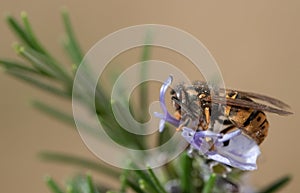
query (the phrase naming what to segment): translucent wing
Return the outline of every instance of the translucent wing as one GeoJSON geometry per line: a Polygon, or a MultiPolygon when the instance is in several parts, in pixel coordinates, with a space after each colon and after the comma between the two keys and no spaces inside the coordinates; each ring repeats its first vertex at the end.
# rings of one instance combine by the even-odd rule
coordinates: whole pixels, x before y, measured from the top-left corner
{"type": "Polygon", "coordinates": [[[227,93],[228,92],[237,92],[242,95],[246,97],[256,99],[267,102],[270,104],[271,104],[281,109],[286,109],[291,107],[287,104],[275,98],[260,94],[256,93],[242,91],[229,89],[225,89],[227,93]]]}
{"type": "Polygon", "coordinates": [[[250,101],[242,99],[234,99],[226,98],[226,100],[224,100],[224,97],[218,96],[213,96],[213,98],[208,98],[208,101],[214,103],[226,105],[239,107],[246,108],[250,108],[267,112],[275,113],[281,115],[289,115],[294,113],[278,108],[275,108],[267,105],[258,103],[253,101],[250,101]]]}

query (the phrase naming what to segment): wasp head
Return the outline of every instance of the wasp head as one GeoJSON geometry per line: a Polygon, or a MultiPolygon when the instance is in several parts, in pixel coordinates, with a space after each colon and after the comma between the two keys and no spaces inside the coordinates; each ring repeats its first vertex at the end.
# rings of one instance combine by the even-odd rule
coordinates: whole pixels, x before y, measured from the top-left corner
{"type": "Polygon", "coordinates": [[[181,122],[181,126],[188,126],[191,128],[197,129],[200,121],[201,120],[203,119],[203,112],[202,103],[199,97],[201,95],[202,97],[207,96],[208,96],[209,92],[203,87],[200,94],[200,87],[196,87],[194,84],[189,86],[186,85],[182,83],[178,84],[175,88],[171,90],[170,95],[171,93],[171,99],[173,103],[173,107],[175,108],[175,117],[181,122]]]}

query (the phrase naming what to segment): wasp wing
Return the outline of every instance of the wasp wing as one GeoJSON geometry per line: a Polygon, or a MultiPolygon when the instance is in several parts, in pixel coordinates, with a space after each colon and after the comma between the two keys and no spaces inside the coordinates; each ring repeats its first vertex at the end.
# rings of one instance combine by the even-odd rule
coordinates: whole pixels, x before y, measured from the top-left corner
{"type": "Polygon", "coordinates": [[[258,103],[257,102],[240,99],[236,99],[226,98],[219,96],[213,96],[212,98],[208,99],[210,102],[220,104],[226,105],[239,107],[244,108],[250,108],[267,112],[275,113],[281,115],[289,115],[294,113],[282,109],[276,108],[266,105],[258,103]]]}
{"type": "Polygon", "coordinates": [[[225,89],[227,93],[228,92],[237,92],[242,95],[246,97],[256,99],[267,102],[281,109],[287,109],[291,107],[287,104],[275,98],[268,96],[256,93],[250,92],[241,91],[237,90],[229,89],[225,89]]]}

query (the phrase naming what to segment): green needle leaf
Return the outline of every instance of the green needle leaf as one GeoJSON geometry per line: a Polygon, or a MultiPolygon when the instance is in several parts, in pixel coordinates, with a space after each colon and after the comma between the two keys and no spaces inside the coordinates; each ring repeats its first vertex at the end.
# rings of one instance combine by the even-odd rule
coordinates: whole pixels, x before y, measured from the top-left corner
{"type": "Polygon", "coordinates": [[[40,59],[39,60],[38,55],[40,54],[31,52],[29,48],[24,49],[26,48],[25,47],[20,45],[21,44],[15,44],[14,47],[17,53],[24,57],[26,59],[32,64],[34,68],[41,72],[43,74],[53,78],[54,77],[61,77],[52,69],[51,69],[49,65],[48,65],[40,59]]]}
{"type": "Polygon", "coordinates": [[[87,192],[91,193],[94,193],[95,191],[94,184],[92,178],[90,174],[88,174],[86,178],[88,185],[89,191],[87,192]]]}
{"type": "Polygon", "coordinates": [[[36,100],[32,101],[32,105],[39,110],[53,117],[66,123],[68,123],[74,126],[74,120],[73,116],[61,111],[56,109],[56,108],[51,107],[51,106],[39,101],[34,101],[36,100]]]}
{"type": "Polygon", "coordinates": [[[68,193],[75,193],[77,192],[73,190],[75,189],[71,186],[69,185],[67,185],[67,190],[66,188],[67,192],[68,193]]]}
{"type": "Polygon", "coordinates": [[[127,182],[126,177],[127,179],[128,170],[124,170],[126,171],[120,176],[120,180],[121,184],[120,193],[125,193],[126,191],[127,186],[127,182]]]}
{"type": "Polygon", "coordinates": [[[32,29],[26,12],[22,12],[21,15],[21,16],[24,26],[27,36],[32,46],[32,48],[33,48],[37,51],[46,55],[49,55],[42,46],[37,39],[32,29]]]}
{"type": "Polygon", "coordinates": [[[46,74],[54,76],[54,72],[57,75],[61,75],[57,78],[61,79],[72,86],[72,78],[53,57],[52,58],[40,43],[34,34],[28,19],[27,15],[24,11],[21,15],[24,27],[19,24],[15,18],[9,15],[6,18],[8,24],[12,30],[21,41],[25,43],[26,48],[18,44],[15,47],[17,52],[19,53],[28,60],[40,70],[46,74]]]}
{"type": "Polygon", "coordinates": [[[165,127],[163,132],[159,133],[158,132],[157,139],[157,146],[160,146],[167,142],[167,141],[171,139],[171,138],[174,134],[176,131],[175,129],[170,127],[170,124],[165,124],[165,127]]]}
{"type": "Polygon", "coordinates": [[[101,174],[105,174],[111,177],[118,179],[121,173],[104,165],[81,157],[63,153],[51,152],[46,152],[48,151],[39,153],[39,158],[40,156],[43,160],[50,161],[60,162],[62,163],[75,165],[84,167],[90,169],[94,171],[100,172],[101,174]]]}
{"type": "Polygon", "coordinates": [[[0,58],[0,66],[3,66],[4,69],[10,71],[18,71],[24,73],[36,74],[36,75],[40,73],[34,69],[29,67],[22,63],[16,61],[6,60],[1,60],[0,58]]]}
{"type": "Polygon", "coordinates": [[[30,84],[46,91],[52,93],[56,95],[65,97],[69,97],[69,94],[64,91],[63,90],[50,85],[42,82],[41,80],[38,80],[38,78],[33,78],[33,76],[27,75],[21,72],[13,70],[7,70],[7,73],[30,84]]]}
{"type": "Polygon", "coordinates": [[[184,193],[190,193],[192,189],[193,186],[192,181],[192,158],[190,158],[186,152],[184,153],[183,154],[181,160],[181,166],[182,170],[181,179],[181,186],[184,193]]]}
{"type": "Polygon", "coordinates": [[[161,184],[151,168],[149,167],[148,166],[148,171],[150,178],[155,186],[154,186],[157,190],[159,193],[167,193],[165,189],[163,188],[162,184],[161,184]]]}
{"type": "Polygon", "coordinates": [[[34,68],[35,68],[46,75],[51,77],[55,77],[65,83],[69,83],[72,84],[72,79],[68,74],[61,66],[57,64],[55,60],[52,59],[47,56],[40,53],[28,47],[21,46],[20,44],[16,43],[14,46],[16,52],[22,56],[32,64],[34,68]]]}
{"type": "Polygon", "coordinates": [[[174,164],[175,161],[171,161],[173,162],[170,162],[164,165],[163,168],[164,171],[167,175],[168,179],[174,179],[179,178],[179,176],[177,170],[176,171],[177,164],[174,164]]]}
{"type": "Polygon", "coordinates": [[[216,174],[213,173],[213,175],[212,173],[209,179],[205,184],[204,186],[203,193],[212,193],[212,191],[214,187],[216,179],[216,174]]]}
{"type": "MultiPolygon", "coordinates": [[[[134,170],[135,174],[140,178],[138,182],[139,182],[139,187],[146,192],[160,193],[160,192],[149,175],[143,170],[134,170]]],[[[133,168],[137,168],[136,166],[133,168]]],[[[134,163],[130,163],[133,164],[134,166],[134,163]]]]}
{"type": "Polygon", "coordinates": [[[144,190],[140,188],[140,186],[134,183],[127,179],[126,178],[126,183],[128,187],[129,187],[137,193],[146,193],[143,191],[144,190]]]}
{"type": "Polygon", "coordinates": [[[257,193],[272,193],[277,191],[282,188],[291,180],[291,176],[287,175],[288,176],[285,176],[277,180],[270,185],[264,188],[257,193]]]}
{"type": "Polygon", "coordinates": [[[21,41],[25,43],[29,46],[32,47],[34,46],[31,41],[31,40],[28,36],[24,29],[23,28],[18,22],[15,18],[10,15],[7,15],[6,18],[6,20],[8,24],[11,29],[21,41]]]}
{"type": "Polygon", "coordinates": [[[149,185],[149,183],[147,183],[147,181],[143,179],[139,179],[139,185],[140,189],[148,193],[150,192],[151,193],[155,193],[158,191],[154,190],[153,186],[149,185]]]}
{"type": "Polygon", "coordinates": [[[83,54],[79,45],[75,37],[71,23],[69,16],[69,15],[66,9],[63,9],[62,12],[62,16],[64,25],[67,35],[67,39],[65,43],[66,50],[67,50],[69,55],[71,59],[75,64],[77,66],[81,63],[83,56],[83,54]]]}
{"type": "Polygon", "coordinates": [[[46,176],[45,179],[48,186],[52,191],[54,193],[63,193],[63,192],[60,188],[52,178],[48,176],[46,176]]]}
{"type": "MultiPolygon", "coordinates": [[[[151,41],[151,35],[149,31],[148,31],[146,35],[145,41],[145,45],[144,45],[141,58],[142,64],[140,75],[140,79],[142,80],[146,78],[147,75],[148,63],[147,61],[150,59],[150,51],[151,45],[149,45],[151,41]]],[[[141,111],[140,121],[145,122],[147,118],[148,112],[148,89],[147,82],[146,84],[145,82],[141,84],[140,92],[139,97],[140,95],[139,100],[142,113],[141,111]]]]}

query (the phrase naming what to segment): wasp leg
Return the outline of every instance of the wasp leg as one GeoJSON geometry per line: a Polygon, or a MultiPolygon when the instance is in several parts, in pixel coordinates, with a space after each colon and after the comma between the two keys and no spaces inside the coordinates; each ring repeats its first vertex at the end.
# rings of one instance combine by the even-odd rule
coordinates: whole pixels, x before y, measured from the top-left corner
{"type": "Polygon", "coordinates": [[[188,119],[185,120],[185,121],[178,126],[178,128],[176,128],[176,131],[182,131],[183,129],[184,126],[185,128],[186,124],[187,126],[190,120],[188,119]]]}
{"type": "Polygon", "coordinates": [[[222,142],[228,141],[234,137],[240,135],[242,131],[239,129],[238,129],[234,131],[226,134],[220,139],[217,141],[222,142]]]}
{"type": "Polygon", "coordinates": [[[204,110],[205,119],[205,123],[203,123],[204,121],[200,123],[200,127],[201,126],[203,130],[207,130],[210,124],[211,118],[210,114],[210,110],[209,107],[205,107],[204,110]]]}
{"type": "Polygon", "coordinates": [[[182,119],[181,118],[181,114],[177,109],[174,114],[174,117],[178,120],[182,119]]]}
{"type": "Polygon", "coordinates": [[[176,129],[177,132],[182,131],[184,126],[182,125],[181,125],[177,128],[176,129]]]}
{"type": "Polygon", "coordinates": [[[223,121],[222,124],[225,125],[232,125],[232,122],[229,120],[227,119],[223,121]]]}
{"type": "Polygon", "coordinates": [[[220,133],[224,134],[223,138],[219,140],[219,142],[223,142],[224,147],[225,146],[228,146],[231,138],[232,138],[240,134],[242,131],[235,126],[234,125],[230,125],[230,126],[222,130],[220,133]]]}

